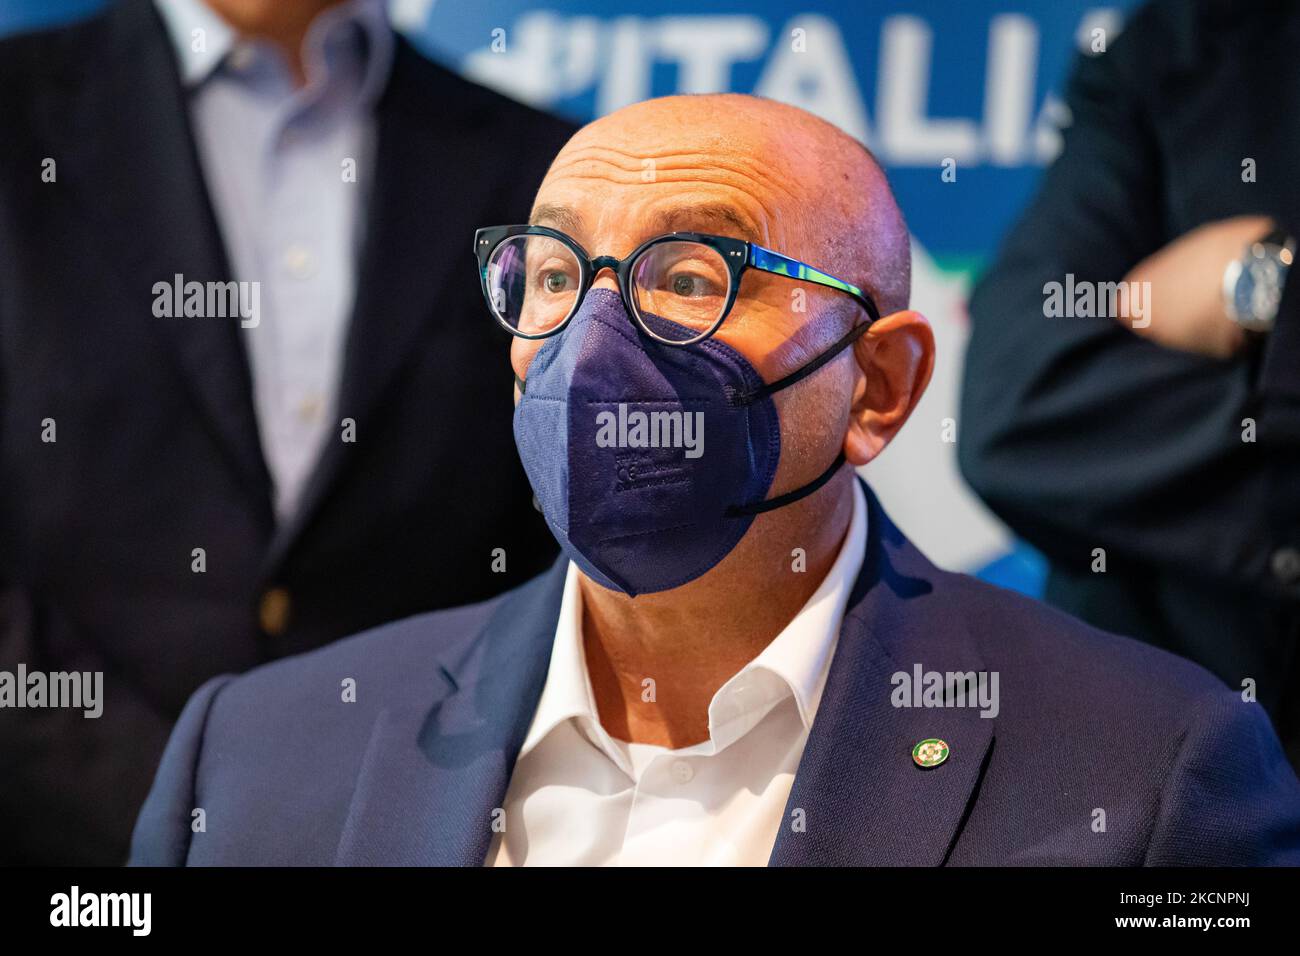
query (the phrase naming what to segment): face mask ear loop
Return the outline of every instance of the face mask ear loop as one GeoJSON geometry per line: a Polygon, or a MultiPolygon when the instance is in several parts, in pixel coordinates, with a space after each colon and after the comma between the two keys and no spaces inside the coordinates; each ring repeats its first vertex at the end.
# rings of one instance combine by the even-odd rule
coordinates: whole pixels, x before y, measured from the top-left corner
{"type": "Polygon", "coordinates": [[[728,518],[748,517],[776,509],[795,502],[815,492],[831,480],[846,461],[845,454],[841,451],[832,464],[817,478],[808,484],[775,498],[744,505],[729,506],[725,513],[728,518]]]}
{"type": "MultiPolygon", "coordinates": [[[[873,323],[869,322],[856,326],[815,359],[793,373],[753,391],[743,394],[731,386],[727,386],[727,395],[729,403],[737,407],[745,407],[792,385],[814,373],[836,357],[865,333],[873,323]]],[[[725,513],[728,518],[748,517],[783,507],[814,493],[830,481],[847,460],[842,450],[827,469],[810,483],[772,499],[741,505],[730,506],[725,513]]]]}
{"type": "Polygon", "coordinates": [[[871,321],[856,326],[838,340],[818,357],[794,372],[770,384],[766,384],[752,391],[743,392],[731,385],[723,386],[729,404],[735,407],[745,407],[794,384],[814,373],[838,356],[843,350],[851,345],[871,327],[871,321]]]}

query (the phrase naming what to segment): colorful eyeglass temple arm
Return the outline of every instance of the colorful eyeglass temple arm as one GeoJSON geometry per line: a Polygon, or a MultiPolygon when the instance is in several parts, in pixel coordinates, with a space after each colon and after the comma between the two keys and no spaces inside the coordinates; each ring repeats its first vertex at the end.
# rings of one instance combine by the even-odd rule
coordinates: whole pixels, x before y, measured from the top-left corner
{"type": "Polygon", "coordinates": [[[812,282],[848,293],[860,301],[864,306],[873,322],[880,318],[878,309],[869,295],[856,286],[821,271],[805,263],[750,242],[748,265],[766,272],[812,282]]]}

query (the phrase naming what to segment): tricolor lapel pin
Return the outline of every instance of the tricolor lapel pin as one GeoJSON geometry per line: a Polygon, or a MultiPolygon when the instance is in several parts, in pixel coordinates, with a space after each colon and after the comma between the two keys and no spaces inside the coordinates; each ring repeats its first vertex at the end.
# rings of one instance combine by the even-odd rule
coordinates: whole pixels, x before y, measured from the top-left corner
{"type": "Polygon", "coordinates": [[[950,751],[948,744],[940,738],[927,738],[918,742],[912,750],[912,758],[916,765],[924,769],[930,769],[944,763],[948,758],[950,751]]]}

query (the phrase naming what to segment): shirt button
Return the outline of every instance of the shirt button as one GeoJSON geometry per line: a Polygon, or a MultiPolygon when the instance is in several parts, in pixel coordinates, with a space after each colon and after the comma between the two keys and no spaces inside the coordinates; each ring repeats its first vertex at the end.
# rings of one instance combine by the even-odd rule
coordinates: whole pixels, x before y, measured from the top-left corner
{"type": "Polygon", "coordinates": [[[693,780],[694,772],[693,768],[689,762],[684,760],[676,760],[672,765],[670,771],[671,776],[674,781],[679,784],[685,784],[693,780]]]}
{"type": "Polygon", "coordinates": [[[260,627],[265,634],[272,637],[281,636],[287,629],[290,620],[291,600],[289,592],[284,587],[273,587],[263,593],[258,606],[258,619],[260,627]]]}
{"type": "Polygon", "coordinates": [[[297,405],[297,413],[299,420],[305,424],[314,424],[319,422],[322,416],[324,404],[319,394],[310,394],[303,397],[297,405]]]}
{"type": "Polygon", "coordinates": [[[284,259],[284,265],[287,271],[292,277],[300,279],[310,278],[314,274],[315,261],[311,251],[308,247],[300,243],[293,243],[285,250],[284,259]]]}
{"type": "Polygon", "coordinates": [[[1290,586],[1300,582],[1300,549],[1293,547],[1282,547],[1273,553],[1271,561],[1271,569],[1276,579],[1284,585],[1290,586]]]}

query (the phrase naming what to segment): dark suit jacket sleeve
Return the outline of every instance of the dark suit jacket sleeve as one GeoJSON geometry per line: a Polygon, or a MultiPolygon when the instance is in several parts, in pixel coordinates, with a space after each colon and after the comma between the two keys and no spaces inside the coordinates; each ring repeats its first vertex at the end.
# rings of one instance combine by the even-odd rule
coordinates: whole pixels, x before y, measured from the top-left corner
{"type": "MultiPolygon", "coordinates": [[[[1280,526],[1275,508],[1300,484],[1300,431],[1293,406],[1278,407],[1276,398],[1259,386],[1258,367],[1269,357],[1249,352],[1234,360],[1219,361],[1158,347],[1111,318],[1044,317],[1044,283],[1055,281],[1119,282],[1134,265],[1173,238],[1164,232],[1162,158],[1147,98],[1158,84],[1160,31],[1140,14],[1105,54],[1079,61],[1066,96],[1074,120],[1064,133],[1064,152],[1046,173],[1040,191],[973,295],[958,450],[961,469],[972,486],[1015,530],[1063,567],[1086,571],[1096,546],[1145,561],[1278,592],[1269,567],[1280,526]],[[1254,445],[1241,440],[1246,417],[1262,419],[1254,445]],[[1273,414],[1286,414],[1287,428],[1262,423],[1273,414]]],[[[1292,356],[1271,356],[1272,367],[1300,364],[1297,335],[1281,335],[1281,326],[1300,324],[1300,281],[1291,281],[1283,300],[1278,329],[1267,348],[1291,348],[1292,356]]],[[[1227,156],[1227,175],[1238,175],[1237,159],[1227,156]]]]}
{"type": "Polygon", "coordinates": [[[142,808],[133,833],[129,866],[182,866],[186,864],[192,832],[193,812],[198,807],[195,781],[206,725],[214,700],[224,685],[234,678],[224,674],[203,684],[188,701],[170,737],[148,797],[142,808]]]}
{"type": "Polygon", "coordinates": [[[1181,746],[1172,774],[1164,789],[1158,820],[1144,862],[1148,865],[1300,865],[1300,784],[1286,759],[1261,705],[1244,702],[1235,694],[1216,691],[1192,710],[1192,724],[1180,742],[1152,740],[1152,746],[1181,746]]]}

